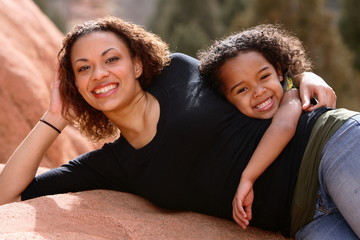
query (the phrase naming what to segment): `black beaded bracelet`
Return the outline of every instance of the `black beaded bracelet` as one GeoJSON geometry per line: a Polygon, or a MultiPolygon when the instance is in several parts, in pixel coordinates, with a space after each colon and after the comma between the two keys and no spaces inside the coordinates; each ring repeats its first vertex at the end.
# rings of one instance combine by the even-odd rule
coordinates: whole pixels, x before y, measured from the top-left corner
{"type": "Polygon", "coordinates": [[[48,122],[43,119],[40,119],[39,121],[44,123],[52,128],[60,134],[61,134],[61,131],[57,128],[48,122]]]}

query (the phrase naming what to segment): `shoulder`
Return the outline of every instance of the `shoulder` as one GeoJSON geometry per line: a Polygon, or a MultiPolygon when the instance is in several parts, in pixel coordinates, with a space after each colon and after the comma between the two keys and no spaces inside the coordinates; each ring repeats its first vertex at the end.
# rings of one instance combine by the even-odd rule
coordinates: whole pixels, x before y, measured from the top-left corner
{"type": "Polygon", "coordinates": [[[192,65],[196,67],[198,67],[199,63],[200,62],[196,59],[188,55],[181,53],[175,53],[171,54],[171,64],[169,65],[192,65]]]}
{"type": "Polygon", "coordinates": [[[199,67],[199,61],[196,59],[192,57],[185,54],[179,53],[175,53],[171,55],[171,60],[170,65],[165,68],[164,71],[163,75],[166,74],[175,75],[179,75],[181,76],[194,74],[197,75],[199,74],[198,65],[199,67]]]}
{"type": "Polygon", "coordinates": [[[171,55],[171,60],[170,64],[166,67],[164,69],[156,78],[153,85],[160,85],[169,87],[172,86],[172,87],[186,84],[190,82],[198,82],[200,79],[200,75],[198,67],[199,65],[199,61],[192,57],[185,54],[179,53],[175,53],[171,55]]]}

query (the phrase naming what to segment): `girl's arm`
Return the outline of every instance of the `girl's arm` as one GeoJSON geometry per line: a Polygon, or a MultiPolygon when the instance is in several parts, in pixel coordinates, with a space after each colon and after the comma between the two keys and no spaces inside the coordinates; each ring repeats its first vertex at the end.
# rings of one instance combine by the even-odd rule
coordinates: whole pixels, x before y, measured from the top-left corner
{"type": "Polygon", "coordinates": [[[242,227],[245,229],[252,217],[251,206],[254,198],[253,189],[253,185],[256,180],[273,162],[280,154],[294,135],[295,133],[298,121],[302,112],[302,108],[299,96],[298,90],[292,89],[285,93],[278,110],[274,116],[271,124],[263,136],[252,156],[247,166],[244,170],[242,174],[238,188],[233,201],[233,214],[234,220],[242,227]]]}
{"type": "MultiPolygon", "coordinates": [[[[47,124],[41,121],[40,120],[15,151],[9,159],[0,175],[0,205],[11,202],[21,200],[21,194],[31,182],[35,176],[37,170],[41,160],[48,148],[53,142],[59,134],[56,130],[47,124]]],[[[63,118],[61,114],[61,109],[62,107],[58,90],[59,80],[56,75],[52,92],[51,102],[49,110],[45,113],[41,119],[52,125],[59,130],[62,131],[69,122],[63,118]]]]}

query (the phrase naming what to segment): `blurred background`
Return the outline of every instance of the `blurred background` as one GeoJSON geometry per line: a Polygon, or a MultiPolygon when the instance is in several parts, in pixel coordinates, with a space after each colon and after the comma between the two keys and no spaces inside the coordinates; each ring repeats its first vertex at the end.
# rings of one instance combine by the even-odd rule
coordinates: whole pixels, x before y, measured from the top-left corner
{"type": "Polygon", "coordinates": [[[86,20],[107,15],[112,15],[126,19],[143,26],[149,30],[160,35],[166,41],[170,44],[171,50],[186,53],[195,57],[198,50],[209,44],[214,40],[245,28],[264,23],[281,23],[289,30],[295,34],[303,41],[314,64],[314,72],[324,78],[336,91],[338,98],[338,107],[344,107],[354,110],[360,111],[360,46],[360,0],[354,0],[33,0],[41,9],[57,26],[64,34],[77,24],[86,20]]]}

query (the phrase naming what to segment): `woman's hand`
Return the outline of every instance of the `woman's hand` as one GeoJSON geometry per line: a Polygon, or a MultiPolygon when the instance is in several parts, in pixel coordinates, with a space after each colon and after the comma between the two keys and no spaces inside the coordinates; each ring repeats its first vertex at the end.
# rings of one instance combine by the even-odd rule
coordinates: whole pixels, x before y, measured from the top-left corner
{"type": "Polygon", "coordinates": [[[332,88],[325,82],[322,78],[315,74],[310,72],[306,72],[296,76],[296,80],[299,84],[300,96],[302,103],[302,109],[308,111],[312,111],[320,107],[325,106],[335,108],[336,106],[336,95],[332,88]],[[311,102],[311,98],[316,98],[318,102],[315,106],[311,102]]]}
{"type": "Polygon", "coordinates": [[[53,85],[52,87],[50,104],[49,108],[49,112],[53,113],[54,114],[61,114],[62,110],[62,105],[59,88],[60,84],[59,71],[58,65],[56,68],[55,76],[53,81],[53,85]]]}
{"type": "Polygon", "coordinates": [[[59,65],[57,65],[56,68],[51,94],[50,104],[48,110],[44,115],[43,118],[51,123],[60,129],[63,129],[72,119],[73,118],[69,115],[65,116],[62,115],[62,109],[63,105],[61,100],[59,88],[60,84],[60,82],[59,65]]]}
{"type": "Polygon", "coordinates": [[[249,225],[249,222],[252,218],[252,204],[254,199],[253,184],[250,180],[247,180],[243,178],[241,178],[240,182],[233,200],[233,217],[236,222],[244,229],[249,225]]]}

